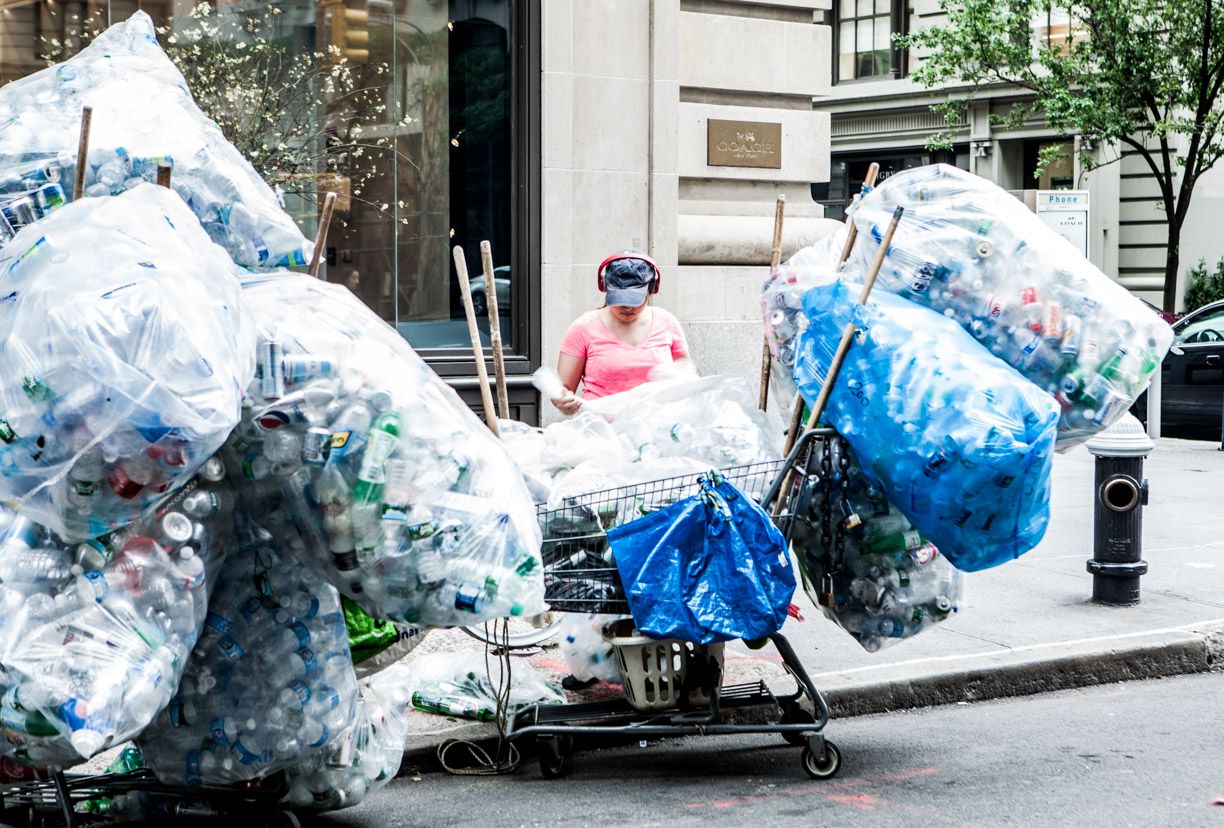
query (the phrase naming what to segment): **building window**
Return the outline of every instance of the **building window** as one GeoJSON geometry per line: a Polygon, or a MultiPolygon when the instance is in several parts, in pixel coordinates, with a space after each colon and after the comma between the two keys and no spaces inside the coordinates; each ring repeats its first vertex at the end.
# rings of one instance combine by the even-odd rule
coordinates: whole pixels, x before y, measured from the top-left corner
{"type": "Polygon", "coordinates": [[[830,182],[812,185],[813,199],[825,207],[824,218],[843,220],[852,201],[860,192],[864,180],[872,163],[879,163],[878,185],[892,175],[915,167],[941,163],[952,165],[964,170],[970,168],[967,145],[957,145],[954,149],[931,152],[921,148],[869,154],[843,153],[832,156],[830,166],[830,182]]]}
{"type": "Polygon", "coordinates": [[[875,78],[899,77],[904,74],[903,51],[893,45],[893,34],[905,34],[906,26],[905,0],[837,0],[836,37],[838,47],[835,82],[875,78]]]}

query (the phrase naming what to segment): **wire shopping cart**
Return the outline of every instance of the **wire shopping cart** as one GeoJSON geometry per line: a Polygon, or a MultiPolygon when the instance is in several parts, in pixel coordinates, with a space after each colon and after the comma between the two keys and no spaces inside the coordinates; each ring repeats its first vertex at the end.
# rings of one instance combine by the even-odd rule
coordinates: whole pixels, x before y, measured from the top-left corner
{"type": "MultiPolygon", "coordinates": [[[[838,773],[842,759],[836,746],[822,735],[830,712],[785,636],[778,632],[769,637],[796,686],[792,693],[777,695],[763,681],[723,685],[723,644],[700,645],[673,639],[657,640],[638,635],[627,618],[605,629],[605,639],[613,645],[626,694],[610,700],[556,705],[534,705],[519,711],[507,724],[508,739],[536,739],[542,775],[550,779],[565,774],[575,737],[630,736],[637,738],[758,733],[777,733],[790,744],[802,747],[802,769],[813,779],[827,779],[838,773]]],[[[700,474],[691,474],[568,497],[559,505],[542,505],[537,509],[542,533],[546,599],[554,612],[629,614],[629,607],[605,532],[698,492],[700,474]]],[[[814,473],[835,434],[830,428],[806,431],[786,459],[720,469],[722,477],[775,513],[774,522],[788,539],[804,518],[799,509],[809,490],[814,473]]]]}

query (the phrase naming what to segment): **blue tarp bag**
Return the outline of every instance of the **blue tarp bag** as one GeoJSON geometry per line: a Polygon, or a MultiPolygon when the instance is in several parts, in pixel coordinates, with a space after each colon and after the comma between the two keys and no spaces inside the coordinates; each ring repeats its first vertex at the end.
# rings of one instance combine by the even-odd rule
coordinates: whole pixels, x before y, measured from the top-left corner
{"type": "MultiPolygon", "coordinates": [[[[954,321],[939,313],[884,292],[873,293],[864,307],[854,303],[861,287],[842,283],[810,289],[803,301],[810,325],[799,339],[794,375],[801,394],[810,402],[816,398],[848,321],[859,329],[831,391],[822,419],[846,437],[868,475],[880,482],[890,501],[961,571],[982,570],[1018,557],[1041,541],[1049,519],[1050,478],[1059,407],[1054,398],[987,351],[954,321]]],[[[911,538],[902,533],[897,539],[903,555],[911,538]]]]}
{"type": "Polygon", "coordinates": [[[760,639],[778,631],[785,621],[796,584],[785,540],[762,508],[714,471],[700,477],[700,493],[607,532],[636,627],[644,634],[656,638],[676,638],[701,644],[738,639],[760,639]]]}

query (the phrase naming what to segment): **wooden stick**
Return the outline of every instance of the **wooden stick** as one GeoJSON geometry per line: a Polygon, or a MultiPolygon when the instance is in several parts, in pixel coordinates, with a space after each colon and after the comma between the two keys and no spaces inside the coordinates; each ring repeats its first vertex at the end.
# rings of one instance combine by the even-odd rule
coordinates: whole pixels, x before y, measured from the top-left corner
{"type": "MultiPolygon", "coordinates": [[[[796,396],[791,422],[787,432],[784,456],[789,454],[799,436],[800,427],[803,423],[802,414],[805,404],[802,394],[796,396]]],[[[849,258],[857,239],[857,225],[851,220],[848,232],[847,239],[840,257],[838,265],[839,272],[849,258]]],[[[875,186],[880,167],[878,163],[872,162],[869,167],[863,182],[864,191],[875,186]]]]}
{"type": "Polygon", "coordinates": [[[89,139],[91,126],[92,108],[87,106],[82,108],[82,115],[76,165],[76,171],[73,189],[73,200],[77,201],[83,197],[84,185],[87,168],[89,139]]]}
{"type": "Polygon", "coordinates": [[[506,385],[504,357],[499,317],[499,309],[490,241],[485,240],[480,243],[482,266],[485,282],[491,343],[497,389],[497,398],[498,416],[503,419],[509,419],[508,391],[506,385]]]}
{"type": "Polygon", "coordinates": [[[170,164],[166,162],[159,162],[157,169],[157,185],[170,189],[171,183],[172,168],[170,164]]]}
{"type": "Polygon", "coordinates": [[[495,436],[500,437],[496,413],[489,384],[483,349],[480,339],[471,293],[467,265],[462,247],[456,245],[452,250],[458,276],[459,285],[467,319],[470,337],[478,375],[483,408],[488,426],[495,436]]]}
{"type": "MultiPolygon", "coordinates": [[[[847,322],[837,350],[834,355],[818,396],[813,405],[806,424],[806,429],[814,428],[821,414],[851,343],[856,329],[854,321],[847,322]]],[[[858,306],[866,303],[884,259],[904,209],[899,206],[895,211],[882,240],[873,263],[858,299],[858,306]]]]}
{"type": "MultiPolygon", "coordinates": [[[[785,194],[779,194],[776,201],[775,216],[770,261],[770,275],[776,270],[780,262],[785,202],[785,194]]],[[[765,411],[768,403],[768,394],[772,360],[768,334],[763,339],[762,359],[761,363],[758,405],[759,410],[765,411]]]]}
{"type": "Polygon", "coordinates": [[[331,221],[337,196],[336,192],[328,192],[325,197],[323,209],[320,219],[308,272],[310,276],[317,277],[323,248],[325,244],[328,231],[331,221]]]}

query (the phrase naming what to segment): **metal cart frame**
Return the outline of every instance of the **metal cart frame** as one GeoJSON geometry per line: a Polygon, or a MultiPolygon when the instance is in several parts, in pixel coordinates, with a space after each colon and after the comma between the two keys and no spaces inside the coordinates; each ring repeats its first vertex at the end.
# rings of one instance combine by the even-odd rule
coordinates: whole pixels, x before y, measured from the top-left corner
{"type": "MultiPolygon", "coordinates": [[[[784,635],[776,633],[768,637],[797,686],[793,693],[775,696],[763,682],[723,686],[717,663],[702,678],[710,688],[708,706],[645,712],[634,708],[624,696],[606,701],[557,705],[534,705],[521,710],[507,721],[506,736],[509,740],[536,739],[541,773],[548,779],[564,775],[575,736],[661,737],[777,733],[787,742],[803,748],[801,759],[804,771],[814,779],[832,778],[841,767],[840,750],[823,735],[829,716],[828,706],[784,635]],[[763,707],[766,720],[755,723],[734,722],[734,710],[763,707]]],[[[542,549],[545,571],[546,599],[554,611],[628,614],[628,605],[603,531],[613,524],[619,524],[697,492],[699,473],[569,497],[559,508],[539,507],[538,514],[545,540],[542,549]]],[[[818,459],[817,443],[835,436],[833,429],[810,429],[798,440],[785,460],[722,469],[721,476],[758,500],[768,512],[780,501],[774,521],[789,543],[797,512],[791,501],[798,502],[818,459]]]]}
{"type": "Polygon", "coordinates": [[[130,792],[147,793],[155,812],[148,814],[148,821],[194,820],[232,816],[262,825],[295,828],[301,823],[284,802],[288,787],[284,774],[274,775],[255,784],[227,786],[200,786],[162,784],[149,769],[141,769],[128,772],[96,775],[72,774],[56,771],[50,778],[0,785],[0,825],[19,825],[37,828],[62,825],[68,828],[100,822],[113,823],[117,817],[113,814],[77,812],[74,805],[85,801],[118,797],[130,792]]]}

